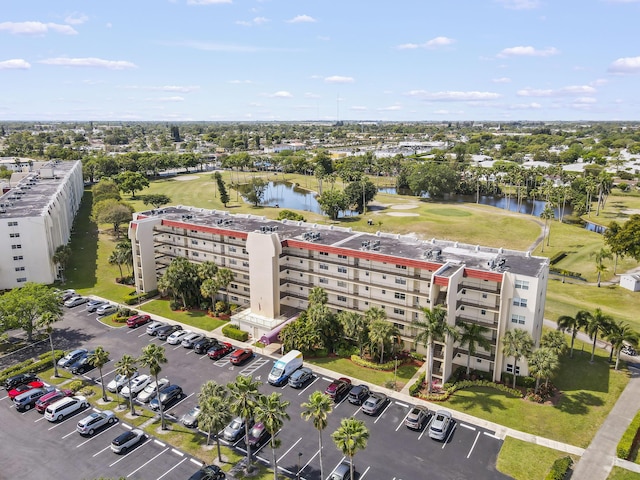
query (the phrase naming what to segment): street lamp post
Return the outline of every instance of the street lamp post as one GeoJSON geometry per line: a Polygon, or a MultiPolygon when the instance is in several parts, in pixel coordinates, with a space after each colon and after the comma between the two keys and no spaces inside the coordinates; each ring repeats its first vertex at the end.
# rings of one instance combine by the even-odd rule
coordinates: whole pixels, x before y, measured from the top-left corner
{"type": "Polygon", "coordinates": [[[303,454],[300,452],[298,452],[298,457],[297,470],[296,479],[299,480],[300,480],[301,466],[301,458],[303,454]]]}
{"type": "Polygon", "coordinates": [[[397,354],[395,355],[394,356],[394,390],[397,390],[397,362],[398,358],[397,354]]]}

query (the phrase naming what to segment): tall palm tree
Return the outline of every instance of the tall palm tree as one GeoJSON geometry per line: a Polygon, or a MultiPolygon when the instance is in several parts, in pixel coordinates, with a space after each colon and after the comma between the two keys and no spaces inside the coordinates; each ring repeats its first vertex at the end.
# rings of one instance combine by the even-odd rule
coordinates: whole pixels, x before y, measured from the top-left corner
{"type": "Polygon", "coordinates": [[[599,288],[601,285],[601,274],[607,270],[607,268],[604,264],[604,260],[607,259],[612,260],[613,258],[612,252],[604,248],[600,248],[600,251],[592,252],[591,256],[595,259],[597,275],[597,287],[599,288]]]}
{"type": "Polygon", "coordinates": [[[545,385],[548,385],[548,380],[559,367],[558,355],[551,348],[543,347],[534,351],[528,358],[529,373],[536,379],[535,389],[535,393],[538,394],[540,380],[545,378],[545,385]]]}
{"type": "Polygon", "coordinates": [[[432,392],[432,381],[433,363],[435,344],[436,341],[442,341],[449,337],[456,339],[458,338],[458,331],[453,327],[446,323],[446,310],[440,307],[434,307],[433,309],[423,308],[423,313],[425,317],[425,321],[417,321],[412,324],[420,330],[415,339],[416,344],[422,342],[428,350],[428,355],[426,377],[428,384],[428,393],[432,392]]]}
{"type": "Polygon", "coordinates": [[[325,305],[328,300],[328,296],[325,290],[321,287],[314,287],[309,291],[308,301],[309,305],[325,305]]]}
{"type": "Polygon", "coordinates": [[[350,465],[350,478],[355,478],[354,471],[353,458],[358,451],[366,448],[369,437],[369,431],[363,421],[353,418],[343,418],[338,429],[332,433],[332,438],[336,446],[341,452],[345,456],[349,457],[350,465]]]}
{"type": "Polygon", "coordinates": [[[197,273],[200,279],[204,281],[208,279],[213,279],[217,273],[218,267],[214,262],[210,261],[205,261],[197,266],[197,273]]]}
{"type": "Polygon", "coordinates": [[[605,314],[600,308],[596,308],[593,313],[590,313],[588,317],[588,322],[585,329],[587,333],[593,342],[590,363],[594,362],[596,344],[599,334],[606,334],[608,331],[613,319],[610,315],[605,314]]]}
{"type": "Polygon", "coordinates": [[[323,456],[322,451],[323,447],[322,442],[322,431],[326,428],[328,421],[328,414],[333,411],[332,400],[325,394],[319,391],[314,391],[309,397],[309,401],[301,404],[303,410],[301,413],[302,418],[306,421],[312,420],[314,427],[318,430],[320,467],[321,479],[325,478],[323,470],[323,456]]]}
{"type": "Polygon", "coordinates": [[[218,433],[228,424],[232,417],[228,397],[228,391],[225,386],[220,385],[213,381],[208,381],[202,386],[198,396],[198,402],[201,410],[198,419],[198,424],[203,430],[207,432],[207,445],[209,445],[212,433],[216,431],[215,435],[219,462],[222,462],[220,442],[218,433]]]}
{"type": "Polygon", "coordinates": [[[558,330],[551,330],[543,334],[540,344],[541,347],[545,347],[550,349],[556,353],[559,357],[566,351],[567,347],[566,339],[565,334],[558,330]]]}
{"type": "Polygon", "coordinates": [[[547,239],[547,246],[549,246],[550,238],[550,228],[548,228],[548,221],[555,217],[553,206],[549,204],[551,202],[547,202],[547,204],[544,209],[540,216],[541,218],[545,220],[544,226],[543,237],[541,245],[541,251],[544,252],[544,247],[545,235],[547,239]]]}
{"type": "Polygon", "coordinates": [[[216,274],[216,282],[220,288],[225,289],[225,302],[228,306],[228,301],[229,297],[228,292],[228,288],[229,284],[233,281],[234,277],[234,273],[230,269],[224,268],[219,268],[216,274]]]}
{"type": "Polygon", "coordinates": [[[60,268],[61,278],[62,283],[66,282],[65,281],[64,272],[71,258],[72,252],[70,247],[67,243],[66,245],[61,245],[57,247],[52,258],[53,263],[57,264],[60,268]]]}
{"type": "Polygon", "coordinates": [[[51,351],[54,370],[54,378],[59,376],[57,365],[57,361],[55,357],[55,353],[52,334],[53,332],[53,324],[58,321],[62,319],[62,312],[58,307],[57,311],[47,311],[42,314],[38,321],[38,327],[44,327],[48,335],[51,351]]]}
{"type": "Polygon", "coordinates": [[[491,349],[491,342],[484,336],[491,330],[487,327],[473,323],[462,322],[458,325],[462,328],[462,332],[459,338],[460,346],[464,347],[464,345],[468,345],[468,349],[466,368],[467,377],[470,373],[470,358],[476,354],[477,348],[479,346],[486,350],[491,349]]]}
{"type": "Polygon", "coordinates": [[[100,377],[100,381],[102,389],[102,397],[104,402],[107,402],[108,400],[104,383],[103,376],[102,368],[109,362],[109,352],[105,350],[103,346],[97,346],[93,352],[88,355],[88,360],[89,364],[98,369],[100,377]]]}
{"type": "Polygon", "coordinates": [[[560,316],[557,320],[557,328],[563,332],[569,331],[571,333],[570,356],[573,359],[574,343],[578,333],[581,329],[585,328],[588,322],[589,312],[585,310],[579,310],[574,317],[567,315],[560,316]]]}
{"type": "Polygon", "coordinates": [[[129,400],[131,415],[135,415],[135,409],[133,399],[133,394],[131,394],[131,380],[133,376],[137,370],[137,360],[132,356],[128,354],[124,354],[120,360],[116,362],[115,366],[115,370],[117,374],[121,375],[127,378],[127,382],[130,394],[129,395],[129,400]]]}
{"type": "Polygon", "coordinates": [[[369,328],[369,338],[372,343],[379,345],[380,349],[380,363],[383,363],[384,359],[384,349],[385,345],[389,340],[391,338],[398,334],[398,329],[391,323],[383,319],[372,321],[369,328]]]}
{"type": "Polygon", "coordinates": [[[350,340],[355,342],[359,348],[360,356],[362,356],[365,344],[368,337],[369,325],[368,320],[364,316],[352,311],[343,311],[337,314],[338,321],[342,327],[345,337],[350,340]]]}
{"type": "Polygon", "coordinates": [[[211,307],[212,311],[215,311],[216,301],[215,303],[215,298],[220,288],[215,278],[206,278],[202,283],[200,287],[200,292],[203,297],[211,297],[211,307]]]}
{"type": "Polygon", "coordinates": [[[606,338],[611,343],[611,354],[615,352],[616,358],[615,370],[619,369],[620,352],[626,344],[637,346],[639,338],[637,332],[625,322],[612,320],[607,333],[606,338]]]}
{"type": "MultiPolygon", "coordinates": [[[[151,343],[142,349],[142,354],[138,360],[142,367],[148,367],[151,374],[154,378],[156,386],[156,395],[159,399],[159,386],[158,377],[162,369],[162,365],[167,363],[167,360],[164,347],[151,343]]],[[[159,404],[159,409],[161,420],[161,429],[164,430],[166,429],[164,414],[164,409],[161,401],[159,404]]]]}
{"type": "Polygon", "coordinates": [[[274,480],[278,480],[278,469],[277,464],[276,451],[279,441],[275,438],[277,433],[282,427],[285,420],[289,420],[290,417],[286,410],[290,403],[289,401],[281,401],[282,394],[277,392],[273,392],[267,396],[261,395],[258,399],[255,411],[256,421],[261,422],[265,425],[265,428],[269,433],[271,437],[270,442],[272,452],[274,480]]]}
{"type": "Polygon", "coordinates": [[[252,376],[237,375],[235,382],[227,384],[230,392],[230,408],[232,413],[237,416],[243,418],[245,426],[245,443],[247,447],[247,454],[246,471],[251,472],[251,447],[248,440],[249,434],[249,421],[254,418],[257,400],[260,395],[258,388],[262,385],[262,382],[254,380],[252,376]]]}
{"type": "Polygon", "coordinates": [[[506,332],[502,340],[503,344],[503,354],[508,357],[514,357],[513,378],[513,388],[516,388],[517,368],[517,363],[521,358],[529,356],[533,350],[534,342],[530,334],[524,330],[520,329],[514,329],[506,332]]]}

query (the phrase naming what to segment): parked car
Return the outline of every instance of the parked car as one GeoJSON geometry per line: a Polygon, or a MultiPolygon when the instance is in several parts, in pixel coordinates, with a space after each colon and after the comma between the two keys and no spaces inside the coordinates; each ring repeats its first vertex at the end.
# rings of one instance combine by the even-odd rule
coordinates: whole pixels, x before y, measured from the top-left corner
{"type": "Polygon", "coordinates": [[[338,402],[344,398],[344,396],[348,394],[351,388],[351,379],[344,377],[342,377],[329,384],[324,393],[328,395],[332,399],[336,402],[338,402]]]}
{"type": "Polygon", "coordinates": [[[219,466],[215,465],[208,465],[204,466],[194,474],[190,476],[188,480],[226,480],[226,476],[219,466]]]}
{"type": "MultiPolygon", "coordinates": [[[[129,378],[121,374],[117,374],[116,377],[107,384],[107,390],[113,393],[120,392],[128,382],[129,378]]],[[[136,370],[131,377],[132,380],[139,375],[136,370]]]]}
{"type": "Polygon", "coordinates": [[[350,469],[350,465],[348,461],[343,461],[338,465],[330,475],[329,480],[351,480],[350,469]]]}
{"type": "Polygon", "coordinates": [[[200,406],[196,405],[183,417],[182,422],[185,426],[192,428],[197,427],[198,421],[198,417],[201,412],[200,406]]]}
{"type": "Polygon", "coordinates": [[[389,402],[389,398],[385,394],[378,392],[372,392],[362,405],[362,409],[363,413],[370,415],[377,415],[387,404],[389,402]]]}
{"type": "Polygon", "coordinates": [[[139,393],[151,382],[151,376],[144,374],[138,376],[131,380],[131,384],[130,388],[128,382],[124,385],[120,392],[121,395],[128,399],[131,393],[134,397],[139,393]]]}
{"type": "Polygon", "coordinates": [[[294,388],[301,388],[309,381],[314,378],[313,371],[307,367],[303,367],[292,373],[288,380],[288,385],[294,388]]]}
{"type": "Polygon", "coordinates": [[[40,413],[44,413],[47,407],[53,403],[63,398],[73,396],[73,391],[66,389],[61,390],[56,390],[44,395],[37,400],[35,404],[36,410],[40,413]]]}
{"type": "Polygon", "coordinates": [[[168,337],[172,334],[177,331],[182,330],[182,326],[180,325],[175,324],[171,324],[163,327],[161,327],[157,330],[156,335],[160,340],[167,340],[168,337]]]}
{"type": "Polygon", "coordinates": [[[422,430],[425,424],[427,424],[430,416],[430,412],[428,408],[420,405],[415,405],[412,409],[407,416],[404,423],[407,428],[415,430],[422,430]]]}
{"type": "Polygon", "coordinates": [[[109,303],[105,303],[97,308],[96,312],[98,316],[105,316],[113,314],[117,312],[119,308],[115,305],[109,303]]]}
{"type": "Polygon", "coordinates": [[[153,398],[150,402],[150,407],[154,410],[159,410],[160,406],[160,403],[162,403],[163,408],[175,400],[182,398],[184,394],[183,393],[182,388],[177,385],[169,385],[160,391],[159,396],[153,398]]]}
{"type": "Polygon", "coordinates": [[[184,348],[188,348],[190,349],[194,347],[195,342],[199,341],[200,340],[205,336],[201,334],[193,332],[182,339],[181,344],[184,348]]]}
{"type": "Polygon", "coordinates": [[[174,332],[170,335],[167,338],[167,343],[172,345],[176,345],[181,343],[184,338],[192,333],[192,331],[190,330],[185,330],[181,329],[174,332]]]}
{"type": "Polygon", "coordinates": [[[123,433],[114,439],[111,444],[111,450],[115,453],[120,454],[124,454],[130,449],[137,445],[146,438],[146,434],[142,430],[138,429],[132,429],[134,430],[127,431],[123,433]]]}
{"type": "Polygon", "coordinates": [[[45,409],[44,418],[51,422],[59,421],[65,417],[81,409],[88,408],[89,404],[84,396],[73,396],[60,399],[53,403],[52,403],[45,409]]]}
{"type": "Polygon", "coordinates": [[[77,432],[83,435],[91,436],[98,430],[106,425],[110,425],[116,422],[117,418],[113,412],[109,410],[105,410],[96,413],[95,411],[79,421],[76,428],[77,432]]]}
{"type": "Polygon", "coordinates": [[[38,377],[34,373],[28,372],[30,373],[24,373],[9,377],[4,381],[4,386],[7,391],[12,389],[21,384],[24,384],[33,381],[38,380],[38,377]]]}
{"type": "Polygon", "coordinates": [[[68,289],[61,292],[60,293],[60,303],[64,303],[65,302],[71,298],[77,296],[78,294],[72,289],[68,289]]]}
{"type": "Polygon", "coordinates": [[[51,386],[45,387],[32,389],[22,393],[14,398],[13,400],[15,408],[19,411],[26,411],[31,409],[35,404],[38,399],[47,394],[51,392],[55,391],[55,387],[51,386]]]}
{"type": "Polygon", "coordinates": [[[201,354],[207,353],[210,348],[218,342],[216,339],[208,337],[204,337],[199,340],[193,343],[193,348],[196,353],[201,354]]]}
{"type": "MultiPolygon", "coordinates": [[[[231,442],[235,442],[240,436],[244,434],[245,430],[245,423],[243,417],[235,417],[227,426],[224,430],[223,435],[224,439],[231,442]]],[[[253,426],[254,422],[252,418],[249,422],[249,429],[253,426]]]]}
{"type": "Polygon", "coordinates": [[[210,347],[207,353],[210,359],[217,360],[225,356],[229,353],[233,351],[234,347],[230,343],[226,342],[220,342],[210,347]]]}
{"type": "Polygon", "coordinates": [[[240,349],[236,350],[231,354],[230,359],[230,363],[234,365],[239,365],[252,358],[253,356],[253,350],[248,348],[243,348],[245,349],[240,349]]]}
{"type": "Polygon", "coordinates": [[[349,392],[348,397],[348,401],[352,404],[357,405],[361,405],[368,398],[370,394],[370,390],[368,386],[362,384],[355,386],[353,386],[349,392]]]}
{"type": "Polygon", "coordinates": [[[250,429],[248,439],[249,445],[253,447],[257,446],[265,440],[268,434],[266,427],[262,422],[258,422],[250,429]]]}
{"type": "Polygon", "coordinates": [[[88,302],[88,298],[83,296],[76,296],[70,298],[64,302],[64,306],[71,308],[88,302]]]}
{"type": "MultiPolygon", "coordinates": [[[[147,403],[151,401],[156,395],[157,391],[156,387],[156,383],[157,382],[153,381],[146,386],[137,396],[137,401],[141,403],[147,403]]],[[[166,378],[162,378],[158,380],[159,390],[161,390],[171,384],[166,378]]]]}
{"type": "Polygon", "coordinates": [[[156,336],[158,331],[161,327],[165,326],[168,324],[166,322],[156,321],[154,321],[148,325],[146,329],[146,333],[152,336],[156,336]]]}
{"type": "Polygon", "coordinates": [[[637,354],[637,352],[633,346],[629,345],[624,345],[621,350],[621,352],[626,354],[630,356],[636,356],[637,354]]]}
{"type": "Polygon", "coordinates": [[[44,387],[44,383],[39,380],[35,380],[28,383],[18,385],[12,389],[8,391],[8,395],[10,400],[14,400],[18,396],[21,394],[31,390],[44,387]]]}
{"type": "Polygon", "coordinates": [[[429,437],[435,440],[444,441],[453,422],[451,413],[445,410],[438,410],[435,414],[433,419],[429,427],[429,437]]]}
{"type": "Polygon", "coordinates": [[[86,306],[86,310],[91,313],[95,312],[100,306],[107,304],[107,302],[103,300],[95,299],[91,299],[87,302],[86,306]]]}
{"type": "Polygon", "coordinates": [[[82,374],[96,367],[90,363],[90,357],[95,353],[95,349],[90,351],[88,351],[84,354],[69,367],[69,370],[74,374],[82,374]]]}
{"type": "Polygon", "coordinates": [[[127,320],[126,323],[129,328],[136,328],[142,325],[148,324],[151,320],[150,315],[144,314],[138,314],[130,316],[127,320]]]}
{"type": "Polygon", "coordinates": [[[81,348],[82,349],[77,349],[70,352],[65,355],[65,356],[58,360],[58,366],[65,368],[72,365],[74,363],[87,353],[87,349],[81,348]]]}

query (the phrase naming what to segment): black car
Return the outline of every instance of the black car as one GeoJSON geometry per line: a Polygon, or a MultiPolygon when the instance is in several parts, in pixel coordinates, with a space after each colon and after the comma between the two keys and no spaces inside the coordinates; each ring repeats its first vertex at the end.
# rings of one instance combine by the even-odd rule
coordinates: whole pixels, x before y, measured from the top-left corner
{"type": "Polygon", "coordinates": [[[365,385],[361,384],[353,387],[350,389],[348,397],[348,401],[352,404],[356,405],[360,405],[369,397],[370,391],[369,387],[365,385]]]}
{"type": "Polygon", "coordinates": [[[189,480],[225,480],[226,476],[224,472],[216,465],[208,465],[203,467],[191,476],[190,475],[189,480]]]}
{"type": "Polygon", "coordinates": [[[161,340],[165,340],[169,337],[168,336],[175,332],[175,331],[182,330],[182,326],[178,325],[167,325],[162,327],[157,330],[157,337],[161,340]]]}
{"type": "Polygon", "coordinates": [[[154,410],[159,410],[161,401],[163,408],[175,400],[183,397],[183,392],[181,387],[177,385],[169,385],[163,389],[159,392],[159,396],[155,397],[150,403],[150,407],[154,410]]]}
{"type": "Polygon", "coordinates": [[[5,388],[7,391],[11,390],[20,385],[29,383],[30,382],[39,380],[38,378],[34,373],[28,372],[30,373],[26,373],[20,374],[7,378],[4,383],[5,388]]]}
{"type": "Polygon", "coordinates": [[[218,343],[218,340],[212,338],[204,337],[193,344],[194,351],[199,354],[203,354],[207,353],[209,349],[213,346],[218,343]]]}
{"type": "Polygon", "coordinates": [[[92,350],[87,352],[72,364],[68,369],[74,374],[82,374],[95,368],[89,361],[91,355],[93,355],[95,351],[92,350]]]}

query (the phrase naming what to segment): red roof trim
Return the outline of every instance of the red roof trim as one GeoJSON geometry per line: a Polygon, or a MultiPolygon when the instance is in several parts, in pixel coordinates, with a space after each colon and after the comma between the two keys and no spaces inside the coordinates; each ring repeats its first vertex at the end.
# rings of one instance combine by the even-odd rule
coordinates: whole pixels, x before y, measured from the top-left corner
{"type": "Polygon", "coordinates": [[[238,238],[245,239],[248,237],[248,233],[218,228],[192,224],[177,221],[162,219],[162,226],[167,226],[181,228],[189,230],[193,230],[201,232],[208,233],[216,234],[225,236],[238,238]]]}
{"type": "Polygon", "coordinates": [[[477,270],[466,268],[464,270],[464,276],[477,279],[486,280],[496,282],[503,282],[503,274],[499,273],[484,271],[477,270]]]}

